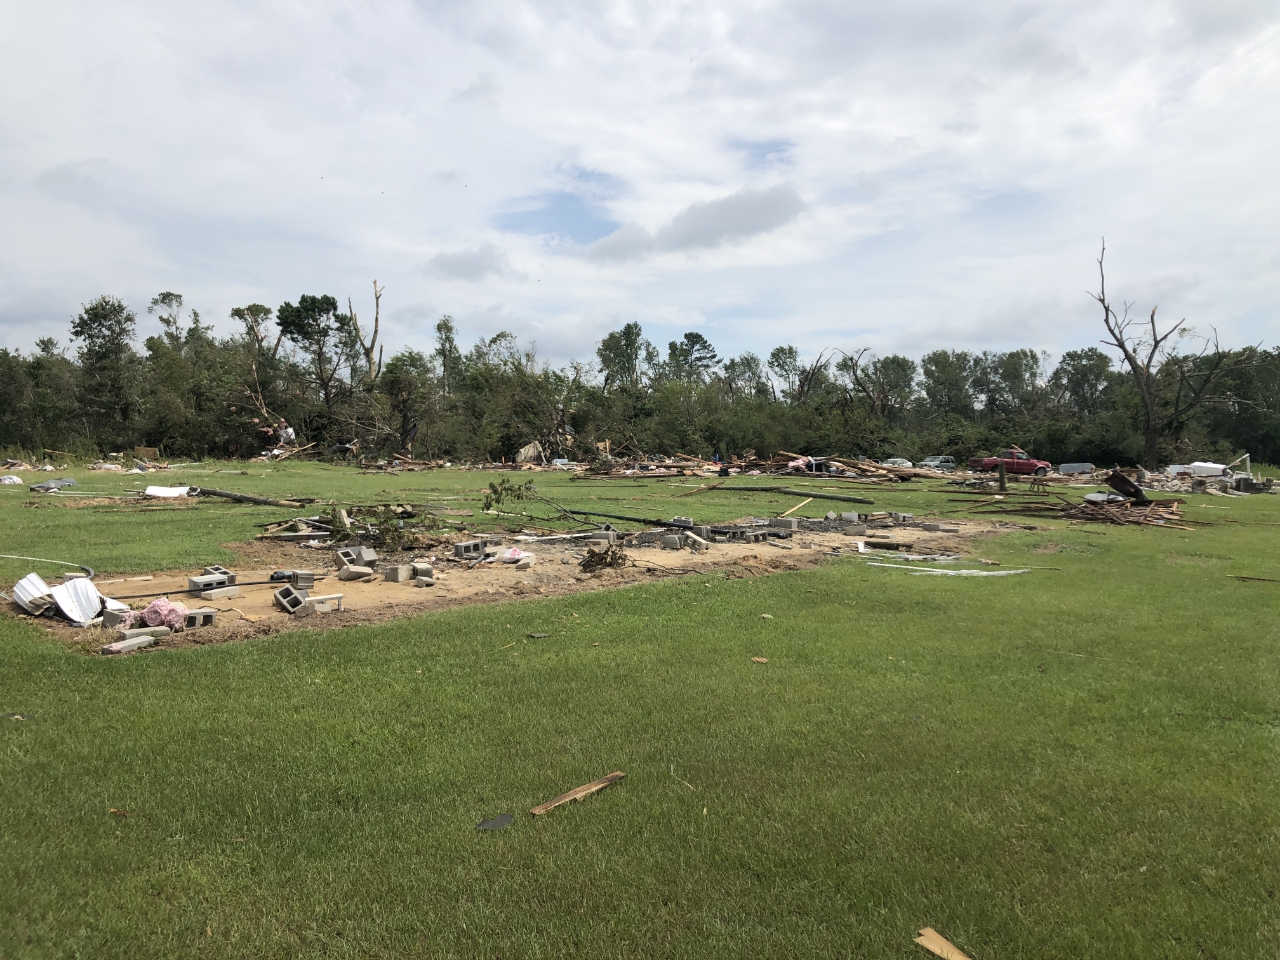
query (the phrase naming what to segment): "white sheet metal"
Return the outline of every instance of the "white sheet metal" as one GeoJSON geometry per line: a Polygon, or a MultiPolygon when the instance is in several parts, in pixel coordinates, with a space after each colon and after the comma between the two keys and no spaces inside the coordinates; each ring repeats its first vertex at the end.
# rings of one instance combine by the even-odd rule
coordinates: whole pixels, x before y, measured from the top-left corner
{"type": "Polygon", "coordinates": [[[146,497],[159,498],[175,498],[188,496],[189,487],[185,486],[175,487],[149,486],[145,488],[144,494],[146,497]]]}
{"type": "Polygon", "coordinates": [[[76,578],[49,589],[60,611],[70,621],[79,626],[85,626],[91,621],[99,617],[101,613],[103,599],[93,582],[86,578],[76,578]]]}
{"type": "Polygon", "coordinates": [[[1193,475],[1203,477],[1222,476],[1226,470],[1226,465],[1210,462],[1197,461],[1190,464],[1193,475]]]}
{"type": "Polygon", "coordinates": [[[13,593],[15,601],[26,610],[34,615],[40,615],[54,603],[48,585],[35,573],[30,573],[15,584],[13,593]]]}

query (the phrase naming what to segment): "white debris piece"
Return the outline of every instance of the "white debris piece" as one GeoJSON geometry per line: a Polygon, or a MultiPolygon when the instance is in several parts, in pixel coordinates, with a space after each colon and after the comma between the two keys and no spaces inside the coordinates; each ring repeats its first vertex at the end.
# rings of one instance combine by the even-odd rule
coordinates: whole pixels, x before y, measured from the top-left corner
{"type": "Polygon", "coordinates": [[[190,487],[185,486],[175,487],[149,486],[145,488],[144,496],[154,498],[172,498],[187,497],[190,487]]]}

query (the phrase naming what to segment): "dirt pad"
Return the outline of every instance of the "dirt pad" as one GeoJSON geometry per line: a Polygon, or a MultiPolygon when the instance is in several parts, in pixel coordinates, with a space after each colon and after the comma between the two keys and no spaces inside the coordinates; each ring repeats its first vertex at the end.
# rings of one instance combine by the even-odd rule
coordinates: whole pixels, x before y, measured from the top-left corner
{"type": "MultiPolygon", "coordinates": [[[[104,594],[113,597],[152,591],[193,607],[212,607],[219,611],[215,626],[175,633],[144,652],[242,640],[292,630],[324,630],[374,623],[477,603],[498,603],[623,587],[688,574],[716,574],[734,579],[813,567],[840,555],[857,554],[862,537],[798,530],[791,539],[757,543],[714,544],[704,554],[647,547],[627,549],[633,564],[584,574],[577,564],[586,553],[582,540],[517,544],[537,557],[532,568],[517,571],[514,564],[495,562],[474,566],[452,560],[450,548],[381,558],[379,566],[431,560],[436,572],[436,586],[416,587],[413,581],[393,583],[376,573],[370,581],[339,581],[333,552],[268,541],[228,544],[245,562],[233,567],[240,582],[265,581],[277,569],[305,569],[317,575],[311,596],[342,594],[344,610],[295,619],[274,604],[273,594],[283,583],[242,586],[240,597],[208,601],[179,593],[197,571],[156,573],[152,581],[125,580],[101,573],[95,580],[104,594]]],[[[998,532],[990,524],[967,522],[957,534],[929,533],[914,528],[893,530],[894,538],[911,543],[913,553],[970,554],[978,540],[998,532]]],[[[42,620],[61,639],[93,654],[120,635],[117,631],[98,628],[76,629],[58,621],[42,620]]],[[[149,598],[126,600],[135,610],[145,607],[149,598]]]]}

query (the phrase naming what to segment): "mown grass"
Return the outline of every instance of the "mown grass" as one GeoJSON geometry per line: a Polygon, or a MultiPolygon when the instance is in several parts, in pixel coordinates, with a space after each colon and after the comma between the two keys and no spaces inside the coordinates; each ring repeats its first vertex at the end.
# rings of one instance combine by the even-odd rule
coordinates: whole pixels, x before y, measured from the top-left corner
{"type": "MultiPolygon", "coordinates": [[[[930,924],[977,957],[1273,957],[1280,949],[1277,909],[1277,584],[1235,582],[1228,573],[1280,578],[1274,528],[1242,522],[1185,531],[1042,527],[992,540],[983,553],[998,560],[1062,568],[991,580],[919,577],[842,560],[815,571],[744,580],[697,576],[634,589],[447,612],[389,624],[107,661],[67,652],[27,623],[0,621],[0,712],[27,718],[0,721],[0,957],[322,956],[899,957],[924,955],[910,937],[930,924]],[[530,806],[615,769],[628,773],[621,785],[534,821],[530,806]],[[505,810],[517,815],[509,830],[479,835],[474,824],[505,810]]],[[[280,511],[221,507],[145,518],[17,506],[0,506],[24,552],[79,560],[81,550],[122,557],[115,569],[198,558],[280,511]]],[[[475,492],[488,479],[467,473],[345,479],[330,468],[298,466],[280,476],[219,478],[225,488],[300,495],[341,486],[354,500],[411,482],[475,492]]],[[[767,498],[710,494],[666,502],[674,488],[649,492],[636,508],[716,519],[767,509],[767,498]]],[[[1275,521],[1274,498],[1193,499],[1187,511],[1219,520],[1275,521]]],[[[952,509],[945,495],[876,491],[878,507],[952,509]]],[[[539,476],[559,499],[640,495],[539,476]]]]}

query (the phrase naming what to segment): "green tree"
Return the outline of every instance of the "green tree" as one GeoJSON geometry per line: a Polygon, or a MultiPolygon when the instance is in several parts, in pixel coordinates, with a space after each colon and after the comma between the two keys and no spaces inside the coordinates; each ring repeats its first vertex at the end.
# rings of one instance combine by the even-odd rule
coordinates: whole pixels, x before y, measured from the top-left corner
{"type": "Polygon", "coordinates": [[[136,327],[136,315],[119,298],[104,295],[83,306],[82,311],[72,322],[71,337],[81,344],[78,353],[82,383],[82,409],[87,418],[85,430],[109,446],[123,446],[135,441],[138,425],[135,420],[138,408],[141,367],[132,343],[136,327]]]}

